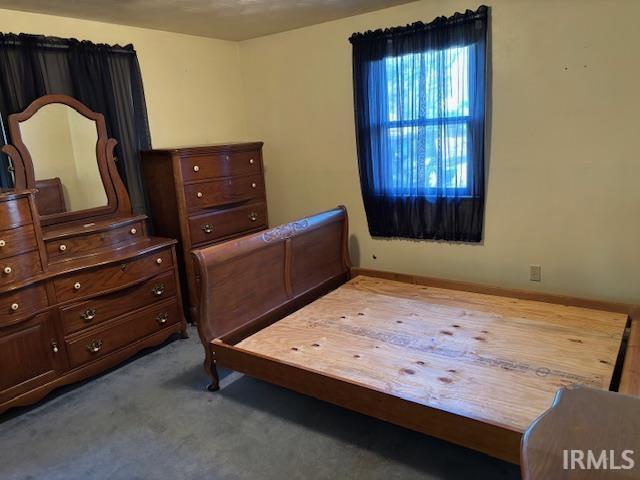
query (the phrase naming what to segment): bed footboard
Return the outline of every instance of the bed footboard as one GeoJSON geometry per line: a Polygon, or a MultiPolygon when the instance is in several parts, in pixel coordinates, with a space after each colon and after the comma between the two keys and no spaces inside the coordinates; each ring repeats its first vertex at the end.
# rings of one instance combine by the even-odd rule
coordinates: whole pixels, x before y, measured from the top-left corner
{"type": "Polygon", "coordinates": [[[244,338],[289,314],[339,286],[348,280],[350,275],[350,263],[347,246],[348,238],[348,222],[346,208],[341,207],[235,240],[192,251],[200,283],[200,302],[197,314],[198,331],[205,350],[205,368],[212,378],[211,390],[217,389],[218,380],[210,343],[216,339],[229,344],[235,344],[244,338]]]}

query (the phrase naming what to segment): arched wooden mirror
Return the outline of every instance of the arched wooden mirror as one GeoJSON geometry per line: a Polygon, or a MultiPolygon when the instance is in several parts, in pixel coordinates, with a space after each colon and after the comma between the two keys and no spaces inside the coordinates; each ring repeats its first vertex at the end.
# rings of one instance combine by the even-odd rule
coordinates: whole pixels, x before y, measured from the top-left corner
{"type": "Polygon", "coordinates": [[[113,150],[118,141],[108,138],[103,115],[93,111],[74,98],[63,95],[47,95],[36,100],[22,112],[9,116],[8,123],[12,144],[2,148],[10,157],[13,163],[16,189],[37,189],[36,200],[42,225],[48,225],[77,221],[91,221],[121,214],[131,214],[131,208],[128,194],[117,171],[113,150]]]}

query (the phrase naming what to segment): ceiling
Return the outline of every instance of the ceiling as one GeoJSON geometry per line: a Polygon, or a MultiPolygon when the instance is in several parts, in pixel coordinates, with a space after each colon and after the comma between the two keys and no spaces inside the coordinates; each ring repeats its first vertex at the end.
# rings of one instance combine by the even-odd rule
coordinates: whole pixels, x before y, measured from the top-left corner
{"type": "Polygon", "coordinates": [[[170,31],[229,40],[243,40],[311,25],[410,2],[415,0],[0,0],[0,8],[34,12],[170,31]]]}

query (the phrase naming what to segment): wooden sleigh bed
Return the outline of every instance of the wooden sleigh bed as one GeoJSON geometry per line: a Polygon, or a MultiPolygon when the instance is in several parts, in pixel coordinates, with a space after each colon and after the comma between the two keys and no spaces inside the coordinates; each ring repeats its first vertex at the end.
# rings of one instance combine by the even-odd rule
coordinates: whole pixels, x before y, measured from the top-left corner
{"type": "Polygon", "coordinates": [[[579,385],[640,395],[640,318],[626,305],[380,272],[367,272],[351,268],[347,249],[348,227],[346,209],[339,208],[242,238],[193,252],[201,284],[198,329],[206,351],[205,367],[212,379],[210,390],[219,389],[216,365],[227,368],[514,463],[519,463],[520,440],[528,425],[551,406],[557,389],[579,385]]]}

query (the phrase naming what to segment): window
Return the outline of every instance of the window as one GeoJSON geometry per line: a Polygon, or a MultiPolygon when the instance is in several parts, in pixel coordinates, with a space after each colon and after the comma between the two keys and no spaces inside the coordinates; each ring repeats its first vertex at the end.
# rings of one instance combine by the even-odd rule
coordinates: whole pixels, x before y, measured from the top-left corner
{"type": "Polygon", "coordinates": [[[473,171],[469,166],[468,148],[469,124],[471,120],[469,104],[469,47],[457,47],[448,49],[402,55],[383,59],[387,83],[388,116],[382,125],[388,144],[389,178],[381,178],[380,185],[375,185],[378,192],[393,195],[457,195],[466,193],[471,182],[469,178],[473,171]]]}
{"type": "Polygon", "coordinates": [[[418,238],[476,242],[481,240],[484,209],[484,148],[486,80],[485,56],[488,7],[481,7],[475,12],[470,11],[447,18],[441,17],[428,24],[417,23],[412,25],[354,35],[350,39],[353,45],[353,68],[356,135],[361,185],[369,229],[373,236],[418,238]]]}

